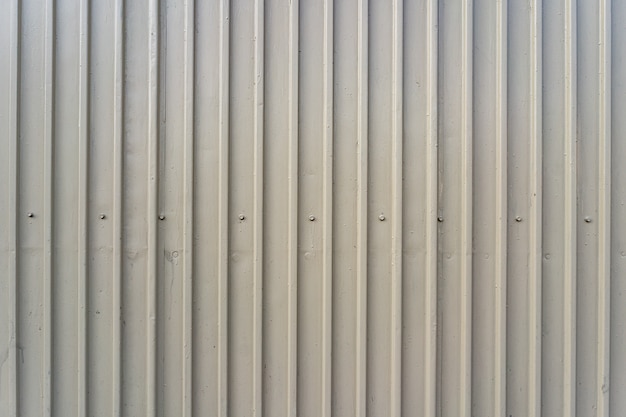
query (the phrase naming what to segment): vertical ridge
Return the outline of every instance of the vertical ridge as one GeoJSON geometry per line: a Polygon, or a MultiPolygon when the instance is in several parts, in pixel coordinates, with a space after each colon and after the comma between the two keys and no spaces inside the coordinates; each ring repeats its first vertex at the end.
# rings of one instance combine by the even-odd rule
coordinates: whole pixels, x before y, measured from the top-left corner
{"type": "Polygon", "coordinates": [[[597,383],[597,398],[598,416],[609,417],[609,399],[610,345],[610,287],[611,283],[610,266],[611,188],[611,17],[611,0],[600,0],[599,5],[600,22],[599,27],[599,107],[598,111],[599,119],[599,161],[598,208],[599,218],[598,241],[598,308],[597,383]]]}
{"type": "Polygon", "coordinates": [[[183,403],[182,417],[192,417],[193,385],[193,296],[194,272],[193,268],[194,246],[194,127],[195,109],[194,105],[195,57],[195,0],[186,0],[184,4],[184,53],[183,86],[184,102],[183,108],[184,174],[184,239],[183,306],[183,403]]]}
{"type": "Polygon", "coordinates": [[[0,319],[4,322],[0,332],[0,337],[6,345],[6,352],[3,356],[3,365],[0,371],[0,413],[15,416],[19,415],[19,405],[17,353],[18,319],[18,270],[17,266],[18,254],[18,236],[19,230],[17,225],[18,201],[19,114],[19,71],[20,5],[19,0],[11,1],[9,9],[9,33],[7,46],[9,50],[7,56],[9,68],[9,91],[6,98],[8,107],[6,115],[0,116],[7,124],[2,126],[2,138],[6,140],[7,154],[7,164],[0,169],[3,180],[7,182],[8,195],[3,198],[2,207],[7,210],[6,223],[1,229],[7,233],[0,238],[2,249],[2,258],[6,257],[6,275],[0,278],[0,284],[5,290],[9,297],[1,297],[9,302],[7,306],[0,308],[0,319]]]}
{"type": "Polygon", "coordinates": [[[77,288],[78,300],[77,323],[78,345],[77,349],[78,357],[77,376],[78,380],[77,405],[77,415],[82,416],[87,415],[87,374],[88,370],[87,355],[87,340],[88,336],[87,319],[88,234],[88,177],[89,139],[88,135],[89,101],[89,53],[88,49],[89,41],[89,0],[81,0],[80,6],[79,72],[79,109],[78,132],[79,165],[78,180],[79,184],[78,209],[78,275],[77,288]]]}
{"type": "Polygon", "coordinates": [[[323,249],[322,260],[322,348],[322,417],[331,417],[332,395],[332,279],[333,268],[332,249],[333,231],[332,227],[333,185],[333,70],[333,56],[334,34],[333,30],[334,18],[334,0],[324,0],[324,37],[323,66],[324,70],[323,79],[323,162],[323,228],[322,245],[323,249]]]}
{"type": "Polygon", "coordinates": [[[289,73],[288,77],[289,91],[288,127],[289,131],[288,168],[288,319],[288,352],[287,365],[288,369],[287,384],[288,388],[287,405],[287,415],[293,417],[297,416],[297,301],[298,293],[297,289],[298,225],[297,217],[298,207],[298,120],[298,82],[299,72],[298,68],[299,52],[299,0],[291,0],[289,8],[289,52],[288,61],[289,73]]]}
{"type": "Polygon", "coordinates": [[[391,248],[391,331],[390,338],[391,342],[390,367],[390,417],[400,417],[401,413],[402,322],[402,198],[403,106],[403,0],[394,0],[392,6],[393,10],[392,35],[392,118],[391,123],[392,147],[391,164],[392,170],[391,177],[392,185],[391,196],[392,225],[391,248]]]}
{"type": "Polygon", "coordinates": [[[148,183],[148,257],[147,261],[148,265],[146,303],[147,344],[146,365],[146,417],[157,417],[157,378],[156,371],[157,363],[156,354],[157,332],[157,287],[158,237],[157,219],[158,203],[158,155],[159,151],[158,140],[159,112],[158,108],[159,62],[159,0],[150,0],[148,4],[149,12],[148,20],[149,40],[148,103],[149,101],[148,118],[149,174],[148,183]]]}
{"type": "Polygon", "coordinates": [[[495,338],[494,342],[495,350],[495,378],[494,383],[495,391],[494,416],[503,416],[506,412],[506,293],[507,251],[507,48],[507,0],[498,0],[496,8],[497,19],[496,38],[496,98],[498,113],[495,120],[496,132],[496,207],[495,266],[496,270],[495,295],[495,338]]]}
{"type": "Polygon", "coordinates": [[[262,328],[263,324],[263,201],[264,117],[264,0],[255,0],[255,22],[254,35],[255,59],[254,102],[254,197],[253,264],[253,303],[254,307],[253,332],[254,347],[253,356],[253,415],[258,417],[262,415],[263,392],[262,387],[263,358],[262,354],[263,350],[262,328]]]}
{"type": "Polygon", "coordinates": [[[114,46],[115,50],[114,65],[114,103],[113,122],[114,176],[113,181],[114,195],[113,236],[114,234],[113,253],[112,302],[113,317],[111,342],[112,346],[112,412],[113,416],[119,415],[121,408],[121,399],[122,395],[121,386],[121,353],[122,349],[121,332],[121,309],[122,259],[122,191],[123,159],[123,59],[124,9],[123,0],[115,0],[114,33],[114,46]]]}
{"type": "Polygon", "coordinates": [[[461,66],[462,80],[462,107],[461,111],[462,137],[461,155],[462,163],[462,173],[461,200],[463,217],[461,221],[461,328],[460,365],[461,369],[460,382],[460,415],[468,417],[471,415],[471,373],[472,300],[472,201],[473,169],[472,165],[473,149],[473,0],[464,0],[462,4],[462,48],[461,66]]]}
{"type": "Polygon", "coordinates": [[[565,66],[564,70],[565,82],[565,100],[564,141],[563,147],[564,153],[564,179],[565,185],[564,196],[565,202],[564,229],[564,314],[563,379],[564,383],[563,402],[563,417],[572,417],[576,416],[576,296],[577,292],[576,277],[576,243],[577,239],[576,224],[577,209],[576,176],[576,127],[577,123],[576,90],[577,81],[576,70],[577,65],[576,52],[576,0],[564,0],[564,16],[565,66]]]}
{"type": "Polygon", "coordinates": [[[356,417],[365,417],[367,412],[366,382],[367,378],[367,260],[368,172],[368,122],[369,106],[368,101],[369,95],[368,91],[369,75],[368,61],[369,35],[368,19],[369,11],[369,0],[358,0],[357,47],[357,87],[358,91],[357,114],[357,235],[356,262],[356,286],[357,290],[356,299],[356,338],[355,413],[356,417]]]}
{"type": "Polygon", "coordinates": [[[437,336],[438,332],[437,325],[437,241],[438,225],[437,220],[438,200],[438,83],[438,0],[427,0],[427,18],[428,22],[427,39],[427,115],[427,165],[426,170],[427,186],[426,251],[426,298],[425,315],[426,319],[425,350],[425,384],[426,388],[424,410],[424,417],[435,417],[437,412],[437,336]]]}
{"type": "Polygon", "coordinates": [[[218,194],[219,204],[218,214],[219,230],[218,237],[219,241],[218,246],[219,258],[218,273],[219,277],[218,290],[219,294],[218,307],[218,338],[219,342],[218,353],[218,413],[218,417],[228,417],[228,279],[229,255],[228,214],[229,204],[228,200],[229,172],[229,129],[230,107],[229,99],[230,89],[229,73],[230,69],[230,0],[221,0],[220,4],[219,75],[219,164],[218,194]]]}
{"type": "Polygon", "coordinates": [[[534,0],[531,5],[530,52],[530,176],[529,261],[529,314],[529,331],[528,338],[529,344],[528,411],[529,417],[537,417],[541,415],[541,320],[542,290],[541,285],[542,273],[541,258],[542,236],[542,95],[541,87],[542,83],[542,24],[541,20],[542,0],[534,0]]]}
{"type": "Polygon", "coordinates": [[[54,42],[55,30],[54,21],[55,17],[53,0],[47,0],[45,4],[45,37],[44,56],[45,76],[43,89],[44,97],[44,132],[43,145],[44,159],[43,163],[44,169],[43,212],[43,251],[43,275],[42,279],[43,299],[43,347],[41,385],[42,405],[42,416],[50,416],[52,409],[52,317],[53,313],[52,298],[52,234],[53,220],[52,216],[53,196],[52,192],[54,169],[53,165],[54,117],[53,99],[54,93],[53,87],[54,73],[54,57],[55,47],[54,42]]]}

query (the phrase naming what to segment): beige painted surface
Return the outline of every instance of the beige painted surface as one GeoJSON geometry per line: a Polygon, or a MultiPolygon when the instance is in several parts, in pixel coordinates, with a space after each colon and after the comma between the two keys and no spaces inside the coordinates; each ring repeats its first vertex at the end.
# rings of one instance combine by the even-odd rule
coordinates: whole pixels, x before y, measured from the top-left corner
{"type": "Polygon", "coordinates": [[[80,416],[453,417],[626,416],[626,2],[613,0],[5,0],[0,17],[0,416],[80,416]]]}

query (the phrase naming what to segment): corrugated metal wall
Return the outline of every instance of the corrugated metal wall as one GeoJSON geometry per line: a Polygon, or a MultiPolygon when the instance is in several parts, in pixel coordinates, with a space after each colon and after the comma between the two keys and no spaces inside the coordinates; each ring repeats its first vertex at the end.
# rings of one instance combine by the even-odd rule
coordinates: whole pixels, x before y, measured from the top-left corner
{"type": "Polygon", "coordinates": [[[605,0],[147,0],[5,0],[0,17],[0,416],[481,416],[624,416],[626,405],[626,2],[605,0]]]}

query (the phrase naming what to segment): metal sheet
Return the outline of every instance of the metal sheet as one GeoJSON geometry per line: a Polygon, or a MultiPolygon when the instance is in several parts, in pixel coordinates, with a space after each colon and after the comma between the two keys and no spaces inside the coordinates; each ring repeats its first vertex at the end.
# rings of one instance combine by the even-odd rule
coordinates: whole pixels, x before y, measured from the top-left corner
{"type": "Polygon", "coordinates": [[[626,414],[626,283],[626,140],[626,3],[607,0],[309,0],[151,0],[140,2],[117,0],[10,0],[0,15],[0,268],[0,416],[451,416],[618,416],[626,414]]]}

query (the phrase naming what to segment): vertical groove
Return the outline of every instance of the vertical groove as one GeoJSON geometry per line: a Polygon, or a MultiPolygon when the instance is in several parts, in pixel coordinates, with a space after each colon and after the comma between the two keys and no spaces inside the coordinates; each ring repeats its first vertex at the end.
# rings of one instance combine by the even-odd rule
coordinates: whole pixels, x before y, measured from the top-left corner
{"type": "Polygon", "coordinates": [[[291,0],[289,10],[289,54],[288,61],[289,73],[288,77],[289,87],[289,99],[288,122],[289,127],[288,172],[288,319],[288,346],[287,363],[288,371],[287,384],[288,388],[287,401],[287,415],[293,417],[297,416],[297,297],[298,293],[297,288],[297,252],[298,238],[297,234],[298,190],[298,96],[298,82],[299,72],[298,68],[299,54],[299,0],[291,0]]]}
{"type": "Polygon", "coordinates": [[[426,203],[427,207],[426,230],[426,301],[425,306],[426,330],[425,339],[425,391],[424,417],[435,417],[437,411],[436,407],[437,399],[437,325],[437,241],[438,226],[437,219],[438,204],[437,200],[438,196],[438,41],[438,0],[428,0],[427,7],[427,18],[428,22],[427,37],[427,115],[427,165],[426,169],[427,187],[426,203]]]}
{"type": "Polygon", "coordinates": [[[50,416],[52,407],[52,316],[53,312],[52,299],[52,231],[53,181],[54,169],[53,165],[54,117],[53,99],[54,93],[53,87],[54,73],[54,39],[55,33],[54,18],[54,0],[47,0],[45,6],[45,39],[44,62],[45,71],[44,88],[44,131],[43,146],[44,158],[43,165],[44,169],[43,212],[44,242],[42,286],[43,290],[43,346],[41,383],[42,407],[42,416],[50,416]]]}
{"type": "Polygon", "coordinates": [[[323,65],[324,69],[323,80],[323,173],[323,229],[322,244],[323,248],[322,261],[323,276],[322,281],[322,365],[322,417],[331,417],[332,387],[332,278],[333,269],[332,248],[333,231],[332,226],[333,184],[333,56],[334,34],[333,30],[334,18],[334,0],[324,0],[324,50],[323,65]]]}
{"type": "Polygon", "coordinates": [[[218,198],[219,200],[218,219],[219,224],[218,243],[219,260],[218,271],[219,280],[218,287],[219,296],[218,305],[218,338],[219,342],[218,353],[218,416],[223,417],[228,417],[228,266],[228,248],[229,244],[228,227],[228,213],[229,205],[228,201],[229,169],[229,116],[230,111],[229,94],[230,80],[229,76],[230,66],[230,0],[221,0],[220,6],[219,73],[219,172],[218,198]]]}
{"type": "Polygon", "coordinates": [[[467,417],[471,416],[471,377],[472,293],[472,201],[473,169],[472,165],[473,151],[473,59],[473,0],[464,0],[462,4],[462,59],[461,63],[462,83],[462,113],[461,117],[462,129],[462,166],[461,170],[462,174],[461,200],[462,208],[461,235],[461,330],[460,365],[461,369],[460,382],[460,415],[467,417]]]}
{"type": "Polygon", "coordinates": [[[87,342],[88,335],[87,320],[87,297],[88,255],[88,172],[89,144],[88,129],[89,107],[89,53],[88,49],[89,41],[89,0],[81,0],[80,5],[79,74],[79,97],[78,143],[79,155],[78,190],[79,194],[78,199],[78,273],[77,290],[78,298],[77,325],[78,345],[77,370],[78,386],[77,399],[77,415],[82,416],[87,415],[87,342]]]}
{"type": "Polygon", "coordinates": [[[541,262],[542,228],[542,92],[542,32],[541,14],[542,10],[542,0],[534,0],[531,6],[530,49],[530,184],[529,245],[529,328],[528,341],[529,345],[528,412],[528,417],[538,417],[541,413],[541,318],[542,292],[541,283],[542,275],[541,262]]]}
{"type": "Polygon", "coordinates": [[[391,196],[392,225],[391,248],[392,255],[391,264],[391,326],[390,342],[391,346],[390,363],[390,417],[401,417],[401,377],[402,355],[402,217],[402,184],[403,120],[403,96],[402,92],[403,84],[403,0],[394,0],[392,6],[393,10],[392,37],[392,118],[391,125],[392,145],[391,177],[392,185],[391,196]]]}
{"type": "Polygon", "coordinates": [[[149,175],[148,184],[148,243],[149,247],[147,260],[148,266],[146,301],[147,312],[146,317],[147,322],[146,371],[146,417],[155,417],[157,412],[156,348],[157,338],[157,292],[158,234],[157,221],[158,199],[158,127],[159,123],[158,96],[159,75],[158,71],[159,59],[159,5],[158,0],[151,0],[148,4],[149,10],[149,53],[148,96],[149,105],[148,116],[149,175]]]}
{"type": "Polygon", "coordinates": [[[598,198],[599,204],[598,211],[599,215],[598,244],[598,328],[597,363],[597,398],[598,416],[609,416],[609,392],[610,352],[610,287],[611,283],[610,266],[611,188],[611,24],[611,0],[600,0],[599,5],[600,22],[599,27],[599,110],[599,171],[598,198]]]}
{"type": "Polygon", "coordinates": [[[367,374],[367,257],[368,173],[368,120],[369,106],[368,101],[369,95],[368,91],[369,75],[368,61],[369,35],[368,21],[369,9],[369,0],[358,0],[357,32],[357,86],[358,90],[357,119],[357,215],[356,286],[357,290],[356,299],[356,338],[355,413],[356,417],[365,417],[367,410],[366,386],[367,374]]]}
{"type": "Polygon", "coordinates": [[[495,391],[493,415],[498,416],[505,416],[506,408],[506,293],[507,251],[507,95],[507,0],[498,0],[496,7],[497,11],[496,46],[496,105],[497,112],[495,120],[496,132],[496,225],[495,248],[495,332],[494,349],[495,373],[494,387],[495,391]]]}
{"type": "Polygon", "coordinates": [[[183,402],[182,417],[191,417],[192,413],[193,387],[193,369],[192,365],[193,359],[193,286],[194,278],[193,263],[194,249],[193,245],[194,223],[194,123],[195,109],[194,105],[195,55],[195,0],[186,0],[184,14],[184,80],[183,129],[184,163],[184,238],[183,309],[183,402]]]}
{"type": "Polygon", "coordinates": [[[121,332],[121,311],[122,255],[122,200],[123,148],[123,59],[124,47],[123,43],[124,25],[124,0],[115,0],[115,15],[114,19],[115,33],[114,46],[115,50],[114,65],[114,118],[113,123],[114,173],[114,200],[113,233],[114,237],[113,250],[113,260],[114,268],[112,280],[112,308],[113,312],[112,335],[112,416],[118,416],[121,409],[121,371],[121,355],[122,351],[121,332]]]}
{"type": "Polygon", "coordinates": [[[564,180],[565,184],[564,197],[564,295],[563,327],[564,331],[563,362],[563,417],[574,417],[576,413],[576,298],[577,291],[576,280],[576,243],[577,239],[576,222],[577,211],[576,192],[576,127],[577,123],[576,92],[577,79],[576,72],[577,63],[576,56],[576,0],[564,0],[564,30],[565,64],[564,72],[565,82],[564,100],[565,104],[564,137],[563,149],[564,153],[564,180]]]}
{"type": "Polygon", "coordinates": [[[253,303],[254,307],[253,336],[254,343],[253,360],[253,415],[258,417],[262,415],[263,391],[262,386],[263,358],[262,354],[263,350],[262,328],[263,324],[263,203],[264,117],[264,0],[255,0],[255,46],[254,115],[254,209],[253,276],[253,303]]]}

